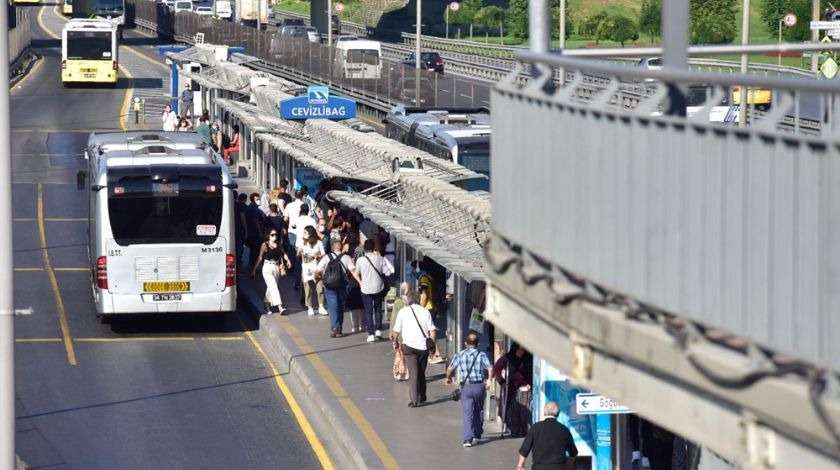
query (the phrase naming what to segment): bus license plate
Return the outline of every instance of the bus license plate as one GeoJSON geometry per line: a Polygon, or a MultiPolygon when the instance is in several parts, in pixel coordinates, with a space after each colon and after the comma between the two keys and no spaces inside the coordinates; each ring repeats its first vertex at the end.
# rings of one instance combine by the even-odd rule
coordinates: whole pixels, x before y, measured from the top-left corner
{"type": "Polygon", "coordinates": [[[154,301],[182,301],[182,294],[153,294],[152,299],[154,301]]]}
{"type": "Polygon", "coordinates": [[[143,291],[146,292],[158,293],[175,292],[185,292],[190,290],[190,283],[185,281],[157,281],[155,282],[145,282],[143,285],[143,291]]]}
{"type": "Polygon", "coordinates": [[[96,77],[96,74],[92,73],[85,73],[84,76],[84,78],[88,78],[92,79],[96,77]]]}

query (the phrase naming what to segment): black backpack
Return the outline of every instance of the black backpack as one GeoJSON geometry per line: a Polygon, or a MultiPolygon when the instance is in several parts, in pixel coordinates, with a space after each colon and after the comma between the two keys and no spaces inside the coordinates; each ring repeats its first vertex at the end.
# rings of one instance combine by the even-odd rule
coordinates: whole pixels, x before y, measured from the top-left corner
{"type": "Polygon", "coordinates": [[[341,257],[345,255],[341,253],[336,256],[332,253],[327,255],[330,260],[327,264],[322,276],[322,281],[325,287],[336,289],[340,288],[346,285],[347,279],[345,266],[341,261],[341,257]]]}

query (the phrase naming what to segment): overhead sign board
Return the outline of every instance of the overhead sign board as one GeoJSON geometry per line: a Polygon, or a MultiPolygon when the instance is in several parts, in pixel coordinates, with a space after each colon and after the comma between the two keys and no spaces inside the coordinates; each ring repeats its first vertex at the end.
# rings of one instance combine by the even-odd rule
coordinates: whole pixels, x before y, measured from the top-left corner
{"type": "Polygon", "coordinates": [[[340,120],[354,118],[356,114],[356,103],[352,100],[331,95],[327,86],[309,86],[306,95],[284,100],[279,103],[281,119],[294,120],[321,119],[340,120]]]}
{"type": "Polygon", "coordinates": [[[796,14],[792,13],[787,13],[783,18],[783,22],[785,26],[790,27],[791,27],[795,26],[797,22],[797,18],[796,14]]]}
{"type": "Polygon", "coordinates": [[[840,29],[840,21],[810,21],[810,29],[815,30],[821,30],[840,29]]]}
{"type": "Polygon", "coordinates": [[[620,404],[614,400],[599,394],[591,393],[578,393],[576,396],[576,408],[578,414],[615,414],[634,413],[630,408],[620,404]]]}

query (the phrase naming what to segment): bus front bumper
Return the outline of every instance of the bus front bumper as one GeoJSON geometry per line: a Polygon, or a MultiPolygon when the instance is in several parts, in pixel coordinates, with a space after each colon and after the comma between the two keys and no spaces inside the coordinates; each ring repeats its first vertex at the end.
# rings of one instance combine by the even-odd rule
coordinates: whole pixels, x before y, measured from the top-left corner
{"type": "Polygon", "coordinates": [[[96,303],[98,315],[137,314],[170,313],[224,313],[236,311],[236,287],[227,287],[223,292],[203,293],[195,293],[187,292],[178,294],[181,300],[154,300],[152,294],[115,294],[97,288],[95,294],[98,298],[96,303]]]}

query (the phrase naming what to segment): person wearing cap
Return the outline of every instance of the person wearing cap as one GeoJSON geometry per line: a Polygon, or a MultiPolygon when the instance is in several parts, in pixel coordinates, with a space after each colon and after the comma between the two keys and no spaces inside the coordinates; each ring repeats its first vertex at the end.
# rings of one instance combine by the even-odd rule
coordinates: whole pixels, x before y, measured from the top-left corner
{"type": "Polygon", "coordinates": [[[527,457],[532,453],[532,470],[571,470],[578,452],[569,428],[556,420],[559,413],[559,407],[556,402],[550,401],[544,407],[544,419],[530,428],[518,452],[517,470],[524,470],[527,457]]]}
{"type": "Polygon", "coordinates": [[[193,97],[193,93],[189,83],[186,83],[184,89],[181,93],[180,97],[183,108],[181,115],[183,117],[187,117],[188,113],[191,120],[194,116],[193,111],[194,104],[193,97]]]}

